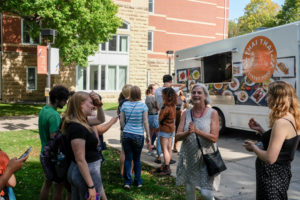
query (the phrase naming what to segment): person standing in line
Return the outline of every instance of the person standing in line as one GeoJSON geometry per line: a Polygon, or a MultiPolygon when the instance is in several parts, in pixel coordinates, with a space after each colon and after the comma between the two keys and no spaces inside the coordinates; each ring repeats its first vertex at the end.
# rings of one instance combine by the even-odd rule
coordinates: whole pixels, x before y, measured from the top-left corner
{"type": "MultiPolygon", "coordinates": [[[[186,109],[187,108],[187,104],[186,99],[182,90],[179,90],[177,100],[176,108],[176,112],[175,129],[175,134],[176,136],[176,132],[177,132],[180,121],[181,116],[182,112],[182,109],[186,109]]],[[[175,143],[174,141],[173,151],[174,153],[178,153],[178,142],[175,136],[175,143]]]]}
{"type": "Polygon", "coordinates": [[[156,172],[159,172],[161,176],[166,175],[171,175],[170,164],[172,153],[172,135],[175,130],[175,124],[174,124],[176,116],[176,110],[177,96],[175,91],[171,88],[166,88],[162,90],[163,103],[164,103],[159,114],[159,130],[158,134],[164,157],[164,162],[162,166],[156,169],[156,172]]]}
{"type": "Polygon", "coordinates": [[[292,175],[291,170],[291,162],[293,161],[295,153],[299,144],[300,138],[299,129],[300,131],[300,107],[297,95],[295,89],[288,83],[281,81],[277,81],[270,84],[269,85],[266,99],[268,106],[271,110],[269,117],[269,125],[271,129],[265,132],[261,125],[253,119],[250,119],[249,124],[250,128],[257,131],[262,134],[262,147],[257,146],[255,141],[245,140],[244,145],[247,151],[254,152],[257,156],[255,165],[256,169],[256,200],[287,200],[288,198],[287,192],[288,190],[292,175]]]}
{"type": "MultiPolygon", "coordinates": [[[[51,138],[55,136],[56,132],[59,128],[61,123],[61,118],[58,112],[57,113],[57,108],[63,108],[67,101],[70,95],[69,91],[66,87],[62,86],[56,86],[49,92],[50,98],[50,104],[43,107],[39,114],[38,125],[41,144],[41,151],[42,153],[45,146],[51,138]]],[[[54,189],[53,196],[53,200],[63,200],[63,191],[67,183],[54,183],[53,186],[54,186],[53,191],[54,189]]],[[[52,181],[45,179],[40,193],[40,200],[48,200],[50,189],[52,185],[52,181]]],[[[69,191],[67,199],[70,199],[70,193],[69,191]]]]}
{"type": "Polygon", "coordinates": [[[155,99],[154,94],[157,87],[157,85],[155,84],[150,84],[147,89],[146,91],[146,95],[145,104],[147,105],[148,109],[148,118],[150,133],[150,141],[148,145],[149,154],[150,156],[153,152],[152,153],[154,143],[156,138],[156,133],[159,125],[158,120],[158,109],[156,104],[155,103],[155,99]]]}
{"type": "Polygon", "coordinates": [[[220,174],[213,176],[209,176],[208,174],[206,165],[203,159],[202,153],[197,142],[197,136],[205,153],[213,153],[217,146],[216,142],[218,141],[219,133],[219,119],[217,111],[209,107],[210,101],[209,93],[205,85],[200,83],[196,83],[191,90],[191,101],[193,105],[193,108],[185,110],[182,114],[181,119],[176,136],[176,141],[182,141],[182,145],[180,150],[178,164],[176,174],[176,185],[185,185],[186,189],[186,200],[196,200],[195,187],[200,187],[202,197],[206,200],[215,200],[213,190],[218,190],[220,182],[220,174]]]}
{"type": "Polygon", "coordinates": [[[105,116],[102,108],[102,104],[100,96],[94,92],[89,93],[85,92],[76,92],[69,100],[67,109],[64,115],[64,120],[62,124],[62,133],[66,136],[67,144],[67,148],[71,159],[71,163],[67,173],[68,182],[71,184],[72,200],[82,200],[87,198],[89,200],[95,200],[97,196],[99,196],[101,192],[102,184],[100,169],[101,166],[100,161],[100,155],[98,149],[98,140],[94,132],[92,127],[102,123],[105,121],[105,116]],[[96,106],[97,110],[97,116],[92,116],[96,106]]]}
{"type": "MultiPolygon", "coordinates": [[[[130,91],[130,90],[132,86],[131,84],[127,84],[123,86],[122,91],[119,96],[118,103],[119,103],[117,113],[120,119],[120,111],[122,106],[124,102],[129,101],[130,91]]],[[[120,154],[120,177],[123,177],[124,175],[124,169],[125,155],[124,150],[122,144],[122,137],[123,131],[121,127],[120,134],[121,151],[120,154]]],[[[120,122],[120,128],[121,126],[121,120],[120,122]]]]}
{"type": "Polygon", "coordinates": [[[142,187],[141,170],[141,161],[140,159],[142,150],[144,143],[144,129],[146,132],[146,142],[149,142],[149,136],[148,113],[148,109],[145,103],[141,102],[141,89],[137,86],[132,86],[130,89],[130,94],[129,101],[127,101],[122,105],[120,117],[120,121],[121,127],[123,131],[122,140],[122,144],[124,149],[125,155],[125,160],[124,171],[125,169],[124,178],[124,189],[130,189],[132,182],[131,171],[132,159],[134,163],[134,175],[135,173],[134,182],[138,188],[142,187]]]}
{"type": "MultiPolygon", "coordinates": [[[[163,87],[161,87],[157,88],[154,94],[155,96],[155,102],[159,111],[159,113],[163,105],[162,90],[165,88],[169,87],[174,89],[176,93],[186,87],[186,85],[184,84],[173,84],[172,81],[172,76],[168,74],[167,74],[163,76],[163,87]]],[[[157,156],[158,156],[154,162],[155,162],[159,164],[161,163],[161,158],[162,152],[161,148],[160,139],[158,136],[157,141],[157,156]]],[[[175,162],[175,161],[171,159],[170,164],[174,164],[175,162]]],[[[172,139],[175,135],[175,131],[172,136],[172,139]]]]}

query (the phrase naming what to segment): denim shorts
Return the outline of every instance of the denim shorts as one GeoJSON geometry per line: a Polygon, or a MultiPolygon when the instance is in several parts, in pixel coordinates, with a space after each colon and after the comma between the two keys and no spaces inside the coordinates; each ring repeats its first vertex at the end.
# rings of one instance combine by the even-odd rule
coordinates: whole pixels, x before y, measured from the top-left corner
{"type": "Polygon", "coordinates": [[[148,115],[148,119],[149,127],[155,129],[159,127],[158,119],[158,115],[148,115]]]}
{"type": "MultiPolygon", "coordinates": [[[[86,194],[88,190],[87,185],[81,174],[77,165],[72,161],[68,170],[68,176],[67,174],[68,181],[71,185],[72,189],[72,200],[80,200],[85,199],[85,194],[86,194]]],[[[94,162],[88,163],[88,166],[90,174],[93,180],[94,185],[97,193],[100,193],[102,184],[101,175],[100,170],[101,164],[100,160],[94,162]]]]}
{"type": "Polygon", "coordinates": [[[170,138],[174,137],[174,133],[176,132],[170,133],[159,131],[158,134],[158,136],[165,138],[170,138]]]}

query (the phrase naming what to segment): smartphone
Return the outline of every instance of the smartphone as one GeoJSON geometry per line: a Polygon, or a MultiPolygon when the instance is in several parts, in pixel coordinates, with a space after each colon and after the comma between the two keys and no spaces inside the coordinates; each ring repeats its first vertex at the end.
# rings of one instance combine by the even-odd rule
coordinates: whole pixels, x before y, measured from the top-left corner
{"type": "Polygon", "coordinates": [[[27,156],[32,150],[32,146],[31,146],[18,158],[21,159],[27,156]]]}

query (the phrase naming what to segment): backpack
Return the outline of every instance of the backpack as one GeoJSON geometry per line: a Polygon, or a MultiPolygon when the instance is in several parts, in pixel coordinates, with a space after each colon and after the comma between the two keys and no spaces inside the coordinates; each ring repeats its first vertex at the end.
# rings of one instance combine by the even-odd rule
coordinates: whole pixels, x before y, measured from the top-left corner
{"type": "Polygon", "coordinates": [[[70,156],[68,156],[66,144],[66,138],[62,133],[60,129],[56,132],[56,133],[54,137],[49,140],[43,151],[40,156],[40,158],[43,170],[47,180],[53,181],[57,183],[60,183],[67,179],[67,172],[70,165],[70,156]]]}

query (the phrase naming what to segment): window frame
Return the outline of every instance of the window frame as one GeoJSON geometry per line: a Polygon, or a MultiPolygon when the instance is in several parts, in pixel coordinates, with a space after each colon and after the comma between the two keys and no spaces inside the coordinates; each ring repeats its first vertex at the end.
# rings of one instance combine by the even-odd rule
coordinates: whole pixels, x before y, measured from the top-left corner
{"type": "Polygon", "coordinates": [[[113,51],[109,50],[109,41],[100,44],[99,47],[100,52],[105,53],[103,52],[110,53],[114,53],[112,54],[118,53],[125,54],[129,54],[130,43],[130,39],[129,35],[125,34],[117,34],[112,36],[116,36],[116,51],[113,51]],[[121,51],[120,48],[120,42],[121,44],[120,38],[122,37],[126,37],[127,39],[127,50],[125,51],[121,51]],[[105,47],[105,50],[102,50],[102,45],[106,46],[105,47]]]}
{"type": "Polygon", "coordinates": [[[155,0],[149,0],[148,1],[148,12],[153,13],[154,13],[154,9],[155,5],[154,7],[155,4],[155,0]],[[150,11],[150,2],[152,1],[152,11],[150,11]]]}
{"type": "Polygon", "coordinates": [[[153,46],[154,40],[154,35],[153,31],[148,31],[147,37],[148,35],[147,40],[147,48],[148,52],[153,52],[153,48],[154,44],[153,46]],[[151,50],[149,50],[149,41],[150,43],[149,38],[149,33],[151,33],[151,50]]]}
{"type": "Polygon", "coordinates": [[[37,90],[37,67],[35,66],[27,66],[26,69],[26,91],[33,91],[37,90]],[[34,78],[35,76],[34,80],[35,78],[34,83],[34,87],[35,85],[34,89],[29,89],[28,87],[29,75],[28,77],[29,73],[28,70],[30,69],[34,69],[35,71],[34,78]]]}
{"type": "Polygon", "coordinates": [[[39,41],[40,42],[36,43],[34,41],[30,36],[29,34],[29,36],[30,40],[28,44],[28,42],[24,42],[24,20],[22,17],[21,22],[21,43],[27,45],[39,45],[37,44],[41,43],[41,34],[39,34],[39,41]]]}
{"type": "Polygon", "coordinates": [[[123,22],[122,27],[124,23],[125,24],[127,25],[127,28],[122,28],[120,27],[117,29],[122,30],[128,30],[129,32],[130,28],[130,23],[126,21],[123,20],[123,22]]]}

